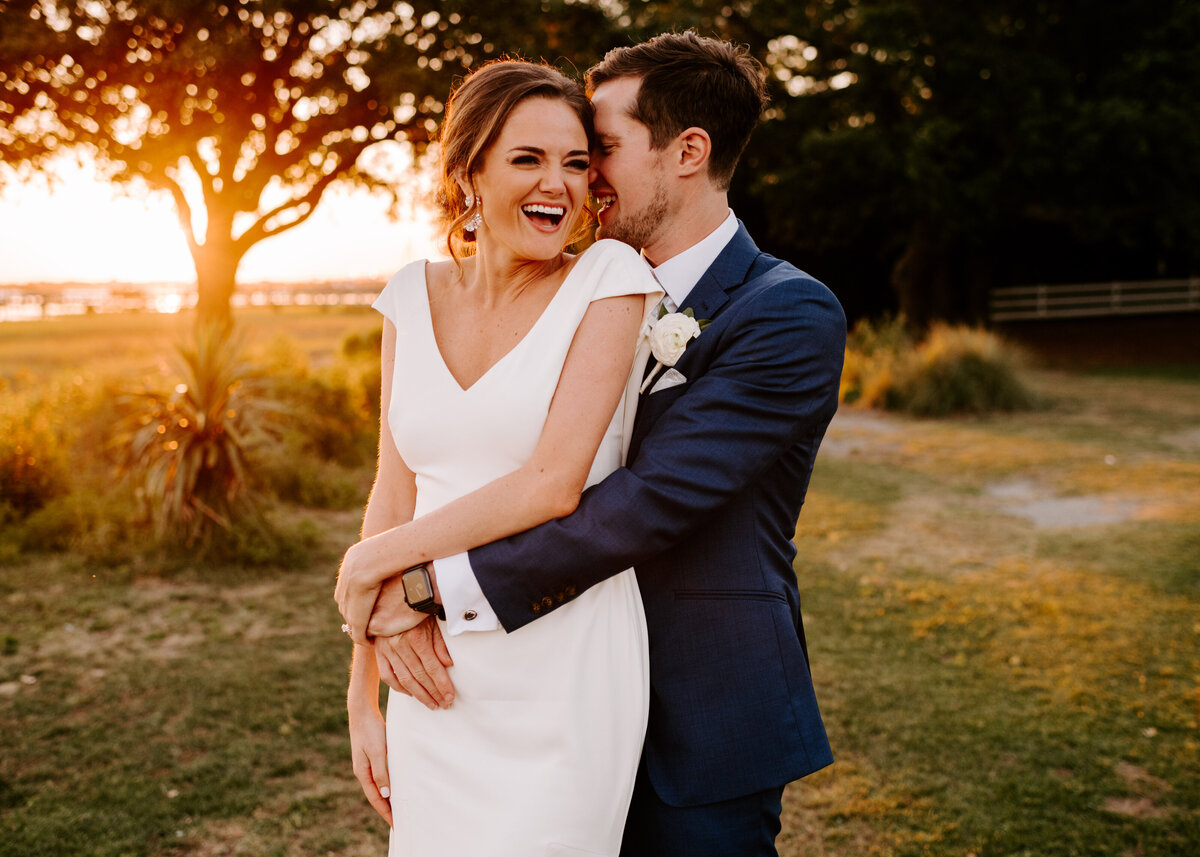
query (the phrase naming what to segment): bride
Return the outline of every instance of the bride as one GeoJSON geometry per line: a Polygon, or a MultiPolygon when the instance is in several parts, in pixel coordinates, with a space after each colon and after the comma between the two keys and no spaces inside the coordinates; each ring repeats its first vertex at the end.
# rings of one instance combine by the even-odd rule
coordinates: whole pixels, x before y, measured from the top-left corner
{"type": "MultiPolygon", "coordinates": [[[[379,667],[364,629],[383,581],[427,560],[451,555],[570,513],[583,490],[618,467],[638,380],[629,377],[641,323],[659,288],[637,253],[622,243],[601,240],[577,257],[563,251],[585,229],[592,111],[580,86],[548,66],[503,60],[483,67],[464,80],[450,100],[439,144],[450,261],[415,261],[393,276],[374,305],[385,317],[379,470],[365,514],[362,541],[350,548],[342,562],[336,595],[355,644],[347,703],[355,771],[369,801],[392,826],[389,855],[513,855],[617,855],[642,743],[648,703],[646,631],[638,589],[631,569],[583,592],[547,592],[551,603],[571,602],[512,634],[497,630],[443,638],[434,619],[424,619],[452,670],[454,700],[416,699],[393,691],[388,698],[385,723],[379,708],[379,667]]],[[[425,612],[439,611],[433,599],[412,595],[425,612]]],[[[411,576],[418,585],[428,581],[419,567],[411,576]]]]}

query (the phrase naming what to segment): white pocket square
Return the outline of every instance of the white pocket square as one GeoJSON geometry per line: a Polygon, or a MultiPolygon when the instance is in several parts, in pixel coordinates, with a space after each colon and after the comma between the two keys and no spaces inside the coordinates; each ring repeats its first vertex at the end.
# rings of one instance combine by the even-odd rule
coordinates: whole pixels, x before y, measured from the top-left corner
{"type": "Polygon", "coordinates": [[[687,379],[684,375],[672,368],[665,372],[650,389],[650,394],[685,383],[687,379]]]}

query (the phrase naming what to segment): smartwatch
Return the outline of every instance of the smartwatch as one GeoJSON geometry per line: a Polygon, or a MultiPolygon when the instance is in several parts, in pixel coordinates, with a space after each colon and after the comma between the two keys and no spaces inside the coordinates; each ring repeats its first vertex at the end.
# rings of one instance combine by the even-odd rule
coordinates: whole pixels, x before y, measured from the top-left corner
{"type": "Polygon", "coordinates": [[[446,616],[442,605],[436,603],[427,565],[421,564],[407,569],[401,573],[401,581],[403,586],[405,601],[410,608],[416,611],[437,616],[440,619],[445,620],[446,616]]]}

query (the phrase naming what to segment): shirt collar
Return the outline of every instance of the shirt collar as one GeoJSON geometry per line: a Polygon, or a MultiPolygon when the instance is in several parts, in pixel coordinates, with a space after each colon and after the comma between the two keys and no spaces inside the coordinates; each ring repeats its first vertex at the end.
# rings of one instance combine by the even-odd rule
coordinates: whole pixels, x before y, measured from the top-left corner
{"type": "Polygon", "coordinates": [[[659,283],[678,307],[682,307],[689,293],[738,231],[738,222],[731,209],[724,221],[705,238],[652,269],[659,283]]]}

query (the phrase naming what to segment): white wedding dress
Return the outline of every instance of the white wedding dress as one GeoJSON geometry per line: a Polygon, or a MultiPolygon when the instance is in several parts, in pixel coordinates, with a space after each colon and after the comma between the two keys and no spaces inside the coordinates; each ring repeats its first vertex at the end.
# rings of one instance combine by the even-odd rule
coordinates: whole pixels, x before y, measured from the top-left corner
{"type": "MultiPolygon", "coordinates": [[[[617,854],[646,726],[648,675],[645,621],[634,574],[630,569],[590,589],[542,618],[512,633],[489,631],[447,637],[457,698],[449,710],[429,711],[406,695],[391,692],[387,706],[387,737],[393,823],[389,857],[548,857],[617,854]]],[[[443,361],[433,333],[423,261],[412,263],[393,276],[374,304],[398,329],[389,421],[398,452],[416,476],[418,517],[521,466],[535,451],[571,340],[591,301],[610,296],[651,293],[659,289],[641,258],[630,247],[611,240],[598,242],[580,257],[530,332],[468,389],[461,388],[443,361]]],[[[619,466],[622,446],[622,403],[598,451],[587,484],[595,483],[619,466]]]]}

